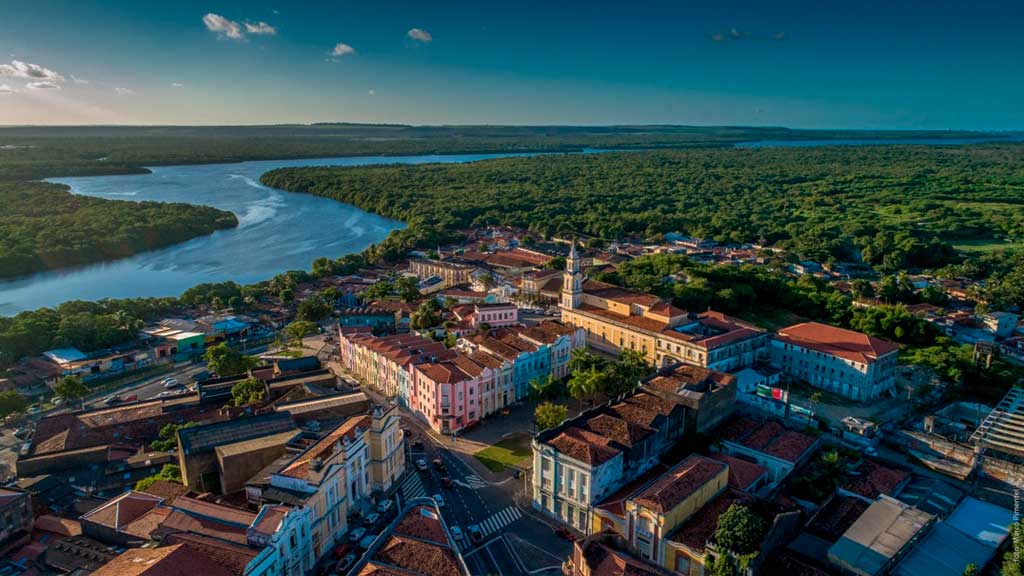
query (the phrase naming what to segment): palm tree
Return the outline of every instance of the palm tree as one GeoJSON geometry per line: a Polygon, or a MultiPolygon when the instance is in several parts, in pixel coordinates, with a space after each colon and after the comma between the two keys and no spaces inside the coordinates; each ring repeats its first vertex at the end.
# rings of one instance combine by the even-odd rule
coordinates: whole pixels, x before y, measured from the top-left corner
{"type": "Polygon", "coordinates": [[[530,395],[536,399],[547,400],[557,398],[559,391],[559,381],[554,376],[550,374],[542,379],[536,378],[532,379],[529,384],[530,388],[530,395]]]}
{"type": "Polygon", "coordinates": [[[592,371],[575,370],[566,384],[569,395],[578,401],[578,409],[582,412],[582,402],[584,398],[593,394],[595,381],[592,371]]]}
{"type": "Polygon", "coordinates": [[[571,371],[586,370],[599,364],[602,360],[585,347],[571,349],[571,356],[568,367],[571,371]]]}

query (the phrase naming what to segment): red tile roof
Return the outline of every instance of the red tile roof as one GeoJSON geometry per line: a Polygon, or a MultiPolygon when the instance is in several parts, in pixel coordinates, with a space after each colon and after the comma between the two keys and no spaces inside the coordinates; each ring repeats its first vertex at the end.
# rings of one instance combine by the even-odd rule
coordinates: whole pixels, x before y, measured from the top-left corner
{"type": "Polygon", "coordinates": [[[99,576],[234,576],[231,571],[214,562],[200,551],[184,543],[157,548],[145,548],[129,549],[92,573],[99,576]]]}
{"type": "Polygon", "coordinates": [[[794,464],[801,459],[806,452],[814,447],[817,441],[815,437],[803,433],[786,430],[780,423],[773,421],[760,421],[747,417],[737,417],[720,428],[718,433],[720,438],[786,461],[794,464]]]}
{"type": "Polygon", "coordinates": [[[669,535],[666,539],[686,545],[690,549],[699,553],[703,552],[706,544],[712,537],[717,529],[719,517],[734,503],[743,501],[748,497],[737,491],[728,488],[719,497],[707,504],[694,514],[675,532],[669,535]]]}
{"type": "Polygon", "coordinates": [[[783,342],[864,364],[872,363],[881,356],[898,350],[898,346],[892,342],[858,332],[815,322],[808,322],[787,327],[778,331],[776,338],[783,342]]]}
{"type": "Polygon", "coordinates": [[[715,460],[694,454],[690,456],[675,466],[651,485],[644,489],[633,498],[638,504],[659,513],[668,513],[727,469],[726,465],[715,460]]]}
{"type": "Polygon", "coordinates": [[[569,427],[546,443],[565,455],[592,466],[602,465],[622,453],[618,449],[608,446],[608,440],[591,432],[575,427],[569,427]]]}
{"type": "Polygon", "coordinates": [[[447,545],[448,541],[447,536],[435,511],[425,506],[418,506],[411,509],[402,519],[394,529],[394,534],[410,536],[422,540],[429,541],[443,545],[447,545]]]}
{"type": "Polygon", "coordinates": [[[457,576],[462,574],[461,567],[451,549],[446,546],[440,546],[405,536],[393,535],[386,542],[373,556],[374,561],[405,569],[428,576],[457,576]]]}
{"type": "Polygon", "coordinates": [[[766,475],[769,470],[755,463],[726,454],[715,454],[713,459],[723,462],[729,466],[729,486],[737,490],[746,492],[754,482],[766,475]]]}
{"type": "Polygon", "coordinates": [[[624,518],[624,507],[625,501],[629,499],[640,490],[669,470],[664,464],[658,463],[651,469],[627,484],[595,506],[621,518],[624,518]]]}
{"type": "Polygon", "coordinates": [[[166,538],[170,534],[191,533],[209,537],[224,541],[242,545],[247,545],[247,527],[243,527],[210,518],[194,516],[179,510],[173,510],[152,533],[154,539],[166,538]]]}
{"type": "Polygon", "coordinates": [[[335,444],[346,437],[353,441],[357,430],[366,430],[371,426],[372,418],[368,415],[353,417],[345,421],[310,448],[301,454],[281,472],[282,475],[295,478],[307,478],[311,469],[310,464],[312,460],[318,458],[324,460],[333,455],[335,444]]]}
{"type": "Polygon", "coordinates": [[[910,473],[904,470],[886,467],[871,460],[864,459],[858,468],[859,476],[850,478],[842,487],[846,490],[873,500],[877,499],[879,495],[884,494],[894,496],[899,489],[910,477],[910,473]]]}
{"type": "MultiPolygon", "coordinates": [[[[175,543],[183,543],[190,547],[199,551],[215,563],[227,569],[234,575],[243,575],[249,563],[259,554],[259,550],[244,545],[234,544],[198,534],[184,533],[175,533],[166,537],[164,542],[175,543]]],[[[196,576],[205,573],[200,572],[186,576],[196,576]]]]}
{"type": "Polygon", "coordinates": [[[162,499],[151,495],[133,491],[129,491],[112,499],[83,515],[82,520],[107,527],[112,529],[119,530],[155,508],[161,503],[162,499]]]}
{"type": "Polygon", "coordinates": [[[589,569],[588,574],[592,576],[666,576],[673,573],[666,570],[657,565],[649,563],[617,550],[601,542],[590,542],[585,544],[582,556],[589,569]]]}
{"type": "Polygon", "coordinates": [[[586,421],[583,426],[587,429],[607,439],[627,447],[632,447],[641,443],[657,432],[651,427],[629,422],[609,414],[600,414],[586,421]]]}

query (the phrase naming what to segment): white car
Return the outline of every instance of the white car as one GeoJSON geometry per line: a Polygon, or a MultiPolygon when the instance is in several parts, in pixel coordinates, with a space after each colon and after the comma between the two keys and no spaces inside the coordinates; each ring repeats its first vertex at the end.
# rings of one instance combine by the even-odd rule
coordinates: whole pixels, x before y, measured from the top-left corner
{"type": "Polygon", "coordinates": [[[387,499],[380,502],[377,507],[378,512],[382,514],[386,512],[392,508],[393,502],[391,499],[387,499]]]}
{"type": "Polygon", "coordinates": [[[462,529],[458,526],[452,526],[450,530],[452,535],[455,540],[460,541],[463,537],[462,529]]]}
{"type": "Polygon", "coordinates": [[[349,541],[354,543],[359,541],[366,533],[366,529],[361,527],[350,532],[349,537],[349,541]]]}
{"type": "Polygon", "coordinates": [[[433,498],[438,508],[444,507],[445,503],[443,496],[440,494],[434,494],[433,498]]]}
{"type": "Polygon", "coordinates": [[[177,379],[170,378],[163,381],[164,388],[169,390],[181,386],[177,379]]]}
{"type": "Polygon", "coordinates": [[[365,523],[371,526],[376,524],[380,517],[380,514],[376,512],[370,512],[365,518],[365,523]]]}
{"type": "Polygon", "coordinates": [[[427,470],[428,466],[426,461],[422,458],[418,458],[415,462],[416,468],[422,471],[423,471],[427,470]]]}

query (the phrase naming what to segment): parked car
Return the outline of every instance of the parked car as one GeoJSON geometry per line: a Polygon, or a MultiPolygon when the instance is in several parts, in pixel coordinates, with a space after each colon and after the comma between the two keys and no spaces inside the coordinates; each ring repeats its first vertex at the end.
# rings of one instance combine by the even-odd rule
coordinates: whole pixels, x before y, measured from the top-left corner
{"type": "Polygon", "coordinates": [[[441,483],[444,488],[448,489],[452,488],[454,484],[451,478],[447,476],[443,476],[441,480],[441,483]]]}
{"type": "Polygon", "coordinates": [[[472,525],[468,527],[468,531],[471,541],[475,543],[479,543],[483,541],[484,536],[482,531],[479,525],[472,525]]]}
{"type": "Polygon", "coordinates": [[[52,404],[56,407],[61,406],[65,402],[63,398],[59,396],[55,396],[52,400],[52,404]]]}
{"type": "Polygon", "coordinates": [[[181,383],[175,378],[168,378],[164,380],[163,379],[162,383],[165,389],[171,389],[176,388],[181,386],[181,383]]]}
{"type": "Polygon", "coordinates": [[[353,543],[357,542],[364,536],[366,532],[365,528],[360,527],[355,529],[350,532],[348,540],[353,543]]]}
{"type": "Polygon", "coordinates": [[[428,467],[426,461],[422,458],[420,458],[415,461],[416,468],[422,471],[426,471],[428,467]]]}
{"type": "Polygon", "coordinates": [[[347,543],[343,543],[335,548],[332,552],[332,556],[336,559],[340,559],[352,552],[352,545],[347,543]]]}
{"type": "Polygon", "coordinates": [[[432,462],[434,467],[439,471],[443,472],[446,471],[446,467],[443,462],[440,458],[435,458],[432,462]]]}
{"type": "Polygon", "coordinates": [[[372,526],[376,524],[380,517],[380,514],[376,512],[371,512],[364,518],[365,522],[368,526],[372,526]]]}
{"type": "Polygon", "coordinates": [[[575,542],[576,537],[567,527],[561,526],[554,530],[556,535],[570,542],[575,542]]]}
{"type": "Polygon", "coordinates": [[[359,547],[363,549],[368,549],[372,545],[373,541],[377,538],[377,534],[368,534],[361,539],[359,543],[359,547]]]}
{"type": "Polygon", "coordinates": [[[108,406],[112,406],[122,402],[123,400],[122,398],[116,395],[111,395],[106,398],[101,402],[108,406]]]}
{"type": "Polygon", "coordinates": [[[434,494],[433,498],[438,508],[444,507],[445,503],[445,501],[442,495],[440,494],[434,494]]]}
{"type": "Polygon", "coordinates": [[[30,433],[29,429],[25,428],[19,428],[12,434],[17,438],[22,440],[28,437],[30,433]]]}
{"type": "Polygon", "coordinates": [[[450,530],[453,538],[458,541],[461,541],[463,537],[463,532],[459,526],[452,526],[450,530]]]}
{"type": "Polygon", "coordinates": [[[382,514],[390,510],[393,505],[393,501],[390,499],[386,499],[378,503],[377,507],[377,511],[382,514]]]}
{"type": "Polygon", "coordinates": [[[358,558],[356,554],[351,552],[346,555],[337,563],[336,570],[338,574],[345,574],[355,563],[358,558]]]}

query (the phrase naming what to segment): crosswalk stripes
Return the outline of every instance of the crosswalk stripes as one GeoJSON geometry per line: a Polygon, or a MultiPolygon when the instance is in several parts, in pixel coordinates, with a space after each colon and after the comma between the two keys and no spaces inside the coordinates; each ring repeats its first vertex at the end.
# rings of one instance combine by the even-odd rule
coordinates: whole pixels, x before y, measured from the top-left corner
{"type": "Polygon", "coordinates": [[[468,487],[472,489],[480,489],[488,485],[480,477],[476,475],[468,475],[464,480],[468,487]]]}
{"type": "Polygon", "coordinates": [[[480,524],[481,531],[485,537],[500,530],[506,526],[519,519],[522,515],[521,511],[515,506],[510,506],[492,515],[486,520],[480,524]]]}
{"type": "Polygon", "coordinates": [[[413,498],[421,497],[426,495],[426,490],[419,475],[409,470],[406,475],[399,488],[405,500],[407,501],[413,498]]]}

